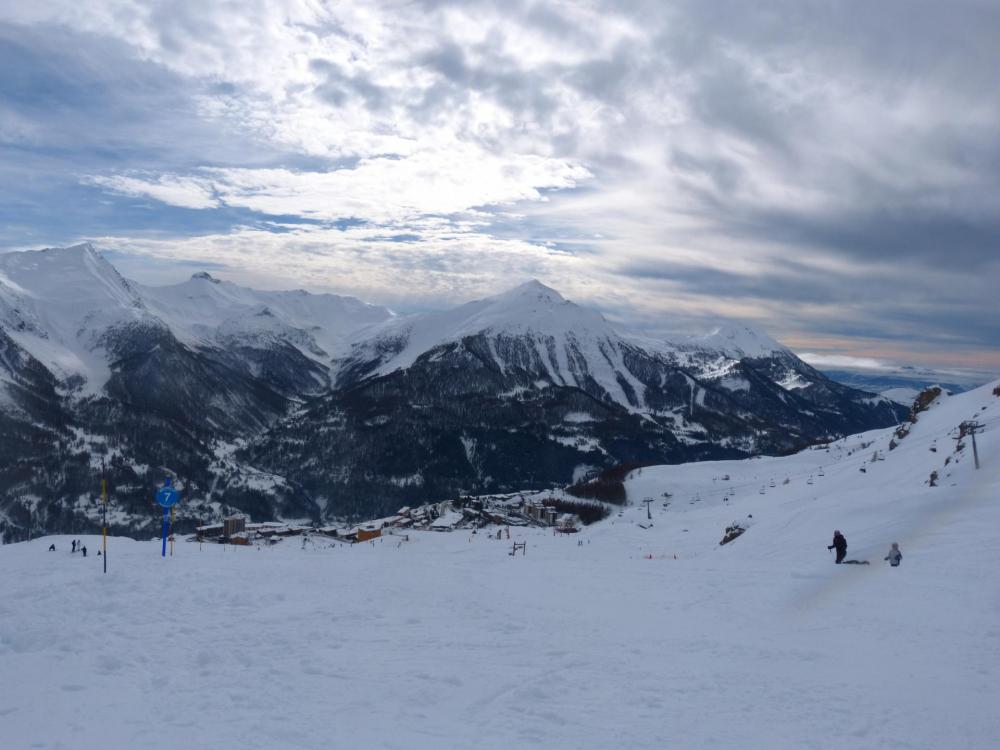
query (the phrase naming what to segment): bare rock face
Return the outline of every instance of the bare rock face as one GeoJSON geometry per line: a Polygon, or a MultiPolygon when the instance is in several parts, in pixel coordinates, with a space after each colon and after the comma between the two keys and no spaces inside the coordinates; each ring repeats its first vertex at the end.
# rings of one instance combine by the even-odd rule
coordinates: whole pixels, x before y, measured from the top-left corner
{"type": "MultiPolygon", "coordinates": [[[[938,386],[932,386],[925,389],[917,396],[906,417],[906,421],[900,424],[895,433],[895,437],[899,440],[906,438],[909,434],[913,426],[918,420],[918,414],[928,409],[932,403],[944,393],[943,389],[938,386]]],[[[894,439],[890,444],[890,450],[893,450],[898,444],[894,439]]]]}
{"type": "Polygon", "coordinates": [[[932,386],[925,389],[918,395],[913,404],[907,417],[907,421],[914,423],[917,421],[917,415],[927,409],[944,391],[938,386],[932,386]]]}
{"type": "Polygon", "coordinates": [[[739,522],[734,522],[728,526],[725,530],[724,536],[720,542],[720,546],[731,542],[745,533],[747,529],[745,525],[739,522]]]}

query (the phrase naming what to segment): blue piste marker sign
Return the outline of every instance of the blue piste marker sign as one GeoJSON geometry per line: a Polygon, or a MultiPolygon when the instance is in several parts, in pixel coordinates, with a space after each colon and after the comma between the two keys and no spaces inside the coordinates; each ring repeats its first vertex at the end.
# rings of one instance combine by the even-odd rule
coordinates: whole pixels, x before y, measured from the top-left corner
{"type": "Polygon", "coordinates": [[[171,477],[165,478],[163,486],[156,493],[156,501],[163,509],[162,551],[161,556],[166,558],[166,550],[169,520],[169,510],[178,502],[179,496],[177,489],[173,487],[171,477]]]}
{"type": "Polygon", "coordinates": [[[176,489],[169,485],[170,478],[165,481],[165,486],[159,489],[156,494],[156,502],[164,508],[168,509],[176,504],[178,500],[178,493],[176,489]]]}

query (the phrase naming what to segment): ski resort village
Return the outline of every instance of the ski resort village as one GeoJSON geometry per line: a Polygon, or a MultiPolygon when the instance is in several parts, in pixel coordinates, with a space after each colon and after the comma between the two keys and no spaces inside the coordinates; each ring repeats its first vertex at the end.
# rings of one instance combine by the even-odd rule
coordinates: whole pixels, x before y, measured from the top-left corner
{"type": "Polygon", "coordinates": [[[558,507],[582,508],[587,515],[605,516],[608,511],[601,503],[580,503],[572,498],[557,498],[555,493],[549,492],[540,496],[524,493],[498,497],[478,497],[423,505],[416,508],[404,507],[391,516],[346,526],[308,526],[277,522],[252,523],[243,515],[228,516],[220,523],[195,527],[195,534],[186,539],[201,543],[209,540],[232,545],[275,544],[290,537],[300,538],[303,546],[325,539],[347,543],[372,542],[385,536],[402,536],[402,541],[409,541],[408,529],[447,532],[469,529],[474,535],[480,529],[495,525],[501,527],[493,532],[498,540],[506,526],[506,538],[510,539],[510,526],[550,527],[559,533],[577,533],[583,521],[575,513],[559,512],[558,507]]]}

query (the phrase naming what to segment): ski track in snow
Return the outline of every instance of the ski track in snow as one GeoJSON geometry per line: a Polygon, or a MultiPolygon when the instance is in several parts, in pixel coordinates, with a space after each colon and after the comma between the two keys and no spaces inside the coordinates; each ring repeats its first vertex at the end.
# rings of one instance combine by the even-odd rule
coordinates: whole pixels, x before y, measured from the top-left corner
{"type": "Polygon", "coordinates": [[[3,748],[513,748],[879,748],[991,748],[1000,730],[1000,555],[993,531],[1000,526],[1000,400],[981,390],[935,403],[884,461],[870,461],[875,450],[885,451],[891,430],[868,433],[790,457],[644,468],[626,481],[632,505],[574,536],[556,536],[544,529],[513,529],[512,537],[527,542],[527,555],[509,556],[510,544],[481,534],[417,532],[351,547],[299,544],[295,539],[264,549],[177,542],[173,558],[160,559],[160,543],[111,539],[108,576],[102,575],[98,536],[82,536],[91,556],[70,555],[70,537],[50,537],[0,548],[0,736],[3,748]],[[983,469],[974,472],[969,447],[951,462],[938,488],[926,487],[926,475],[954,453],[942,436],[974,412],[987,427],[978,440],[983,469]],[[835,526],[848,536],[848,557],[870,559],[871,566],[835,566],[825,547],[835,526]],[[748,532],[724,548],[717,544],[727,523],[753,514],[748,532]],[[905,558],[897,570],[881,561],[890,541],[899,541],[905,558]],[[653,528],[644,528],[647,496],[655,497],[653,528]]]}

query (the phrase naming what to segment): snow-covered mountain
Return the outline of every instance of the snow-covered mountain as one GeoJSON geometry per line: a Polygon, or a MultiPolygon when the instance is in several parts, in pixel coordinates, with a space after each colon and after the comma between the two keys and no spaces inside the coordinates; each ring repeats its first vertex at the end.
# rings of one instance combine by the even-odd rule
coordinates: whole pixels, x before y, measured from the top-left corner
{"type": "Polygon", "coordinates": [[[12,339],[59,378],[79,385],[86,393],[99,394],[110,378],[114,359],[131,346],[130,337],[168,336],[189,349],[262,349],[289,345],[327,370],[334,350],[351,334],[361,328],[393,317],[387,309],[331,294],[311,294],[302,290],[273,292],[247,289],[200,272],[184,283],[153,288],[128,281],[88,242],[75,247],[0,254],[0,324],[12,339]]]}
{"type": "MultiPolygon", "coordinates": [[[[595,310],[579,306],[537,281],[530,281],[502,294],[445,311],[386,320],[381,325],[363,330],[340,365],[338,384],[344,386],[375,376],[382,376],[414,366],[422,356],[464,342],[481,344],[485,354],[502,373],[524,368],[548,385],[579,388],[602,400],[613,402],[634,411],[656,413],[662,410],[662,383],[645,383],[643,373],[647,368],[680,370],[730,395],[751,390],[751,380],[739,364],[747,360],[767,365],[770,379],[787,392],[805,392],[825,379],[766,333],[738,325],[721,325],[707,335],[687,337],[669,341],[620,334],[595,310]]],[[[705,397],[699,392],[693,392],[694,400],[705,397]]]]}
{"type": "Polygon", "coordinates": [[[359,329],[394,317],[386,308],[370,305],[353,298],[327,294],[312,294],[303,290],[287,291],[265,291],[250,289],[217,279],[202,271],[181,284],[157,287],[135,285],[150,307],[176,331],[188,331],[192,343],[209,342],[225,345],[236,343],[257,346],[278,341],[292,343],[306,355],[326,364],[348,336],[359,329]]]}
{"type": "Polygon", "coordinates": [[[565,299],[556,291],[535,280],[493,297],[468,303],[452,310],[389,320],[377,328],[365,331],[354,344],[341,369],[340,384],[345,385],[366,377],[382,375],[409,368],[430,352],[470,339],[478,339],[495,366],[501,372],[522,368],[554,385],[592,390],[624,406],[643,407],[643,387],[627,368],[624,362],[626,343],[596,310],[581,307],[565,299]]]}
{"type": "Polygon", "coordinates": [[[59,379],[69,383],[88,384],[90,392],[98,393],[110,377],[109,358],[112,341],[130,330],[163,329],[164,325],[148,308],[133,284],[124,279],[90,244],[67,248],[0,254],[0,325],[14,342],[46,367],[59,379]]]}
{"type": "Polygon", "coordinates": [[[508,491],[527,486],[564,484],[614,464],[686,461],[792,451],[809,443],[897,421],[902,411],[887,400],[833,383],[769,337],[745,327],[723,328],[708,336],[653,342],[620,333],[598,313],[566,300],[556,291],[534,280],[501,294],[445,311],[388,320],[359,333],[337,366],[336,387],[250,444],[246,458],[275,472],[286,466],[301,467],[296,478],[322,507],[344,507],[344,498],[360,497],[386,511],[415,500],[451,496],[462,491],[508,491]]]}
{"type": "Polygon", "coordinates": [[[880,398],[833,383],[765,334],[738,325],[720,329],[709,336],[653,342],[617,331],[597,311],[576,305],[537,281],[446,311],[401,317],[358,300],[335,295],[251,290],[200,273],[180,284],[153,288],[126,280],[89,244],[0,256],[0,452],[16,470],[0,481],[0,511],[51,529],[79,523],[100,459],[114,463],[118,494],[142,514],[153,485],[168,470],[188,479],[189,493],[203,498],[211,513],[231,504],[264,519],[279,514],[316,518],[390,507],[398,501],[435,499],[473,488],[499,490],[567,482],[622,462],[668,462],[792,451],[808,443],[895,422],[903,410],[880,398]]]}

